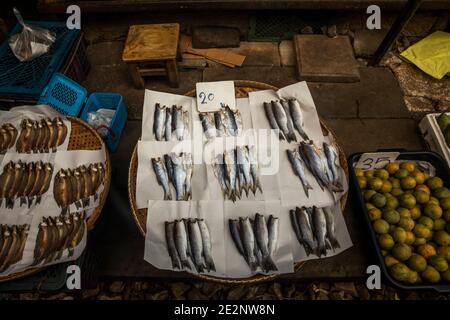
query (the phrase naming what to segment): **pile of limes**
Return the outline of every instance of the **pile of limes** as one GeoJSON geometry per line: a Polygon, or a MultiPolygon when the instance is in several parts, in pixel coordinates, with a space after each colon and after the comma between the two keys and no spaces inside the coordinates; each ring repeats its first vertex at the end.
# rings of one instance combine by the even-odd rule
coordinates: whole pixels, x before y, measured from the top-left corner
{"type": "Polygon", "coordinates": [[[444,186],[443,180],[437,176],[431,177],[426,173],[419,170],[412,161],[390,163],[382,169],[365,171],[356,168],[355,173],[365,201],[372,226],[377,235],[378,243],[383,254],[385,263],[390,273],[396,280],[406,283],[413,284],[425,282],[430,283],[437,283],[443,281],[450,282],[450,190],[444,186]]]}

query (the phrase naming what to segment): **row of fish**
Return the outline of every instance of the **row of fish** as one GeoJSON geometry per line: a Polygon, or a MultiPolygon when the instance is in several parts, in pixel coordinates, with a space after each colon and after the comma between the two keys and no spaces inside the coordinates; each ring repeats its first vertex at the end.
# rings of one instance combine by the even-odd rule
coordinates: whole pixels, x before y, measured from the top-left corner
{"type": "Polygon", "coordinates": [[[174,105],[171,107],[162,106],[158,103],[155,105],[153,131],[157,141],[172,141],[172,135],[174,135],[178,141],[184,140],[188,137],[189,127],[189,111],[183,111],[183,107],[174,105]]]}
{"type": "Polygon", "coordinates": [[[36,204],[40,203],[41,197],[49,188],[51,182],[53,171],[53,165],[49,163],[44,163],[41,161],[25,163],[19,160],[18,162],[9,161],[4,167],[2,173],[0,176],[0,207],[4,199],[6,208],[14,208],[15,199],[20,198],[20,206],[27,203],[29,208],[32,204],[34,199],[36,204]]]}
{"type": "Polygon", "coordinates": [[[258,171],[258,164],[254,146],[238,146],[233,150],[229,150],[217,156],[216,160],[213,164],[214,173],[220,184],[224,197],[234,201],[241,198],[243,189],[245,191],[247,198],[250,190],[255,194],[258,189],[262,194],[262,189],[258,171]]]}
{"type": "Polygon", "coordinates": [[[20,261],[22,258],[30,226],[28,224],[18,225],[14,225],[0,224],[0,273],[1,273],[8,269],[12,265],[20,261]]]}
{"type": "Polygon", "coordinates": [[[201,121],[203,130],[205,135],[208,140],[217,137],[234,136],[238,136],[242,133],[243,129],[243,125],[242,118],[241,114],[239,110],[233,110],[227,105],[223,105],[219,111],[213,112],[203,112],[199,113],[199,117],[201,121]]]}
{"type": "Polygon", "coordinates": [[[320,208],[316,207],[308,208],[303,207],[303,208],[296,207],[297,209],[289,211],[291,223],[298,241],[304,248],[306,253],[308,256],[313,253],[319,257],[327,255],[327,250],[341,248],[336,236],[336,229],[334,213],[332,211],[330,207],[320,208]]]}
{"type": "Polygon", "coordinates": [[[192,189],[191,182],[194,169],[192,155],[189,153],[181,153],[178,155],[175,153],[170,153],[163,156],[151,159],[153,169],[159,185],[163,188],[164,194],[164,200],[172,200],[172,196],[170,186],[171,183],[175,190],[176,197],[174,198],[178,201],[192,199],[192,189]]]}
{"type": "Polygon", "coordinates": [[[6,151],[14,146],[17,136],[18,132],[16,128],[10,123],[4,123],[0,128],[0,154],[2,154],[6,153],[6,151]]]}
{"type": "Polygon", "coordinates": [[[298,176],[302,184],[306,196],[309,197],[309,190],[313,189],[305,174],[305,169],[307,168],[315,178],[321,189],[323,190],[327,189],[332,195],[336,192],[342,192],[343,190],[340,180],[339,173],[339,166],[337,162],[338,157],[337,152],[334,146],[324,142],[322,150],[321,150],[311,141],[306,142],[302,141],[298,149],[291,150],[287,150],[288,158],[296,175],[298,176]]]}
{"type": "Polygon", "coordinates": [[[34,260],[32,265],[38,265],[42,263],[47,264],[53,261],[58,260],[63,256],[64,250],[68,249],[68,257],[72,256],[76,247],[81,241],[85,232],[85,212],[78,212],[55,217],[44,217],[42,221],[39,225],[39,230],[37,236],[34,252],[34,260]]]}
{"type": "Polygon", "coordinates": [[[105,168],[103,163],[92,163],[87,166],[83,165],[79,166],[74,169],[62,169],[55,175],[53,190],[54,194],[54,198],[58,206],[62,209],[62,213],[67,212],[71,204],[75,204],[77,209],[86,207],[90,205],[90,197],[94,195],[94,202],[98,197],[97,192],[100,186],[103,184],[105,176],[105,168]]]}
{"type": "Polygon", "coordinates": [[[295,130],[297,130],[303,140],[310,140],[304,129],[304,118],[298,99],[290,99],[288,100],[265,102],[263,104],[266,116],[272,129],[279,131],[279,140],[287,140],[288,142],[297,141],[295,130]]]}
{"type": "Polygon", "coordinates": [[[45,118],[39,121],[37,120],[24,119],[20,124],[21,130],[16,145],[17,152],[22,153],[41,153],[56,152],[56,148],[64,143],[68,133],[68,129],[62,118],[56,117],[53,119],[49,118],[45,118]]]}
{"type": "Polygon", "coordinates": [[[241,217],[238,219],[229,219],[229,230],[236,248],[245,260],[252,272],[256,272],[260,267],[263,272],[277,271],[278,269],[273,260],[273,256],[276,251],[277,247],[279,228],[279,218],[270,215],[267,221],[264,215],[257,213],[253,219],[246,217],[241,217]]]}
{"type": "Polygon", "coordinates": [[[189,260],[192,262],[197,272],[205,272],[216,271],[212,255],[212,245],[211,236],[206,221],[203,219],[182,219],[169,222],[165,222],[165,233],[167,249],[172,262],[173,269],[178,269],[180,270],[184,268],[192,270],[189,260]]]}

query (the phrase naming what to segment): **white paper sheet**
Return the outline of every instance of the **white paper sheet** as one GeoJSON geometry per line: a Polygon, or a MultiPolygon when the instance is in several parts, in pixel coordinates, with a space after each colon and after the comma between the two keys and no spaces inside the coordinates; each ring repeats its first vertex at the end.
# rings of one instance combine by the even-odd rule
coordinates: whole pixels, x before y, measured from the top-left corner
{"type": "MultiPolygon", "coordinates": [[[[172,107],[173,105],[182,106],[184,111],[189,111],[189,137],[192,137],[192,114],[194,109],[193,105],[195,102],[195,98],[180,95],[172,94],[149,90],[145,90],[143,110],[141,141],[156,141],[153,131],[155,104],[158,103],[161,105],[164,105],[168,107],[172,107]]],[[[175,135],[172,135],[172,140],[176,140],[175,135]]]]}
{"type": "MultiPolygon", "coordinates": [[[[170,257],[167,250],[165,232],[165,221],[173,221],[177,219],[188,218],[203,218],[207,225],[210,233],[212,249],[211,251],[216,269],[216,272],[212,271],[206,274],[217,276],[226,276],[226,260],[223,237],[223,207],[221,202],[215,201],[149,201],[147,217],[144,259],[156,267],[161,269],[172,270],[172,265],[170,257]]],[[[191,265],[192,270],[188,272],[195,272],[195,267],[191,265]]]]}
{"type": "MultiPolygon", "coordinates": [[[[341,247],[333,250],[327,250],[327,255],[321,258],[326,258],[334,256],[339,254],[344,251],[353,246],[342,212],[339,201],[332,208],[332,212],[334,213],[335,223],[336,237],[341,247]]],[[[316,254],[312,254],[308,256],[305,251],[303,246],[299,243],[295,235],[292,225],[289,220],[289,232],[292,236],[292,249],[295,263],[308,260],[319,259],[319,258],[316,254]]],[[[295,206],[291,207],[285,208],[287,215],[290,209],[295,209],[295,206]]],[[[302,206],[302,204],[298,202],[297,206],[302,206]]]]}
{"type": "Polygon", "coordinates": [[[227,260],[226,261],[227,276],[234,278],[242,278],[249,277],[253,275],[245,260],[240,254],[236,248],[229,230],[229,219],[239,219],[239,217],[249,217],[253,219],[256,213],[263,214],[267,220],[270,214],[279,218],[279,232],[277,248],[274,253],[273,259],[279,271],[270,272],[269,274],[276,273],[290,273],[294,271],[293,266],[293,258],[291,244],[291,232],[286,232],[289,227],[289,217],[281,210],[280,201],[239,201],[235,203],[228,201],[224,201],[224,215],[223,219],[224,231],[224,240],[227,260]]]}

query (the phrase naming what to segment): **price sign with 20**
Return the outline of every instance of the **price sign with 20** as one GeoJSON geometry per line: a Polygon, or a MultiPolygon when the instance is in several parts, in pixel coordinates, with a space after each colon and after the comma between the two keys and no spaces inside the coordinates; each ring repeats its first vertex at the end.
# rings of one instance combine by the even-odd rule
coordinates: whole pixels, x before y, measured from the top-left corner
{"type": "Polygon", "coordinates": [[[228,105],[233,111],[236,107],[234,85],[234,81],[220,81],[218,82],[200,82],[196,84],[197,100],[197,108],[199,112],[212,112],[219,111],[223,105],[228,105]]]}
{"type": "Polygon", "coordinates": [[[359,160],[356,164],[356,168],[359,168],[365,171],[367,170],[378,169],[382,168],[387,165],[387,164],[396,160],[400,153],[398,152],[381,152],[377,153],[366,153],[362,154],[359,160]]]}

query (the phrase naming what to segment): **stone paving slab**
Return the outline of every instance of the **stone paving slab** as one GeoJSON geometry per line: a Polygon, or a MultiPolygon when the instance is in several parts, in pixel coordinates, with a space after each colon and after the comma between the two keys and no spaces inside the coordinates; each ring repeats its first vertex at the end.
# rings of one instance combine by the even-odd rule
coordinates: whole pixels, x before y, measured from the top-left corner
{"type": "MultiPolygon", "coordinates": [[[[93,65],[87,78],[82,85],[90,92],[100,91],[107,92],[118,92],[122,94],[129,114],[129,119],[142,119],[142,110],[144,98],[144,90],[135,88],[132,81],[129,71],[126,65],[122,63],[117,65],[93,65]]],[[[180,84],[179,88],[172,88],[168,83],[166,78],[150,77],[145,78],[146,82],[146,88],[148,89],[178,94],[183,94],[195,88],[195,83],[202,81],[202,70],[180,70],[179,74],[180,80],[180,84]]]]}
{"type": "Polygon", "coordinates": [[[409,118],[410,115],[404,103],[402,90],[399,85],[395,77],[388,68],[376,67],[378,68],[360,68],[361,84],[361,88],[358,93],[359,113],[359,118],[409,118]]]}
{"type": "Polygon", "coordinates": [[[356,60],[353,53],[353,49],[348,36],[337,36],[333,38],[323,35],[294,35],[294,45],[296,54],[298,73],[301,78],[309,81],[322,82],[355,82],[359,81],[359,74],[356,60]]]}
{"type": "Polygon", "coordinates": [[[246,67],[236,68],[219,67],[215,68],[207,68],[203,70],[203,81],[241,80],[246,80],[262,82],[278,87],[281,87],[298,82],[295,69],[291,67],[246,67]]]}
{"type": "Polygon", "coordinates": [[[357,29],[354,33],[354,40],[353,44],[355,52],[355,57],[362,57],[367,58],[372,56],[375,52],[381,43],[387,33],[387,29],[376,30],[362,29],[357,29]]]}
{"type": "Polygon", "coordinates": [[[279,52],[281,64],[283,66],[296,66],[296,59],[294,46],[293,41],[289,40],[284,40],[280,42],[279,47],[279,52]]]}
{"type": "Polygon", "coordinates": [[[245,42],[243,40],[238,48],[231,48],[227,50],[240,54],[247,56],[244,61],[243,66],[280,66],[280,58],[278,50],[278,44],[270,42],[245,42]]]}
{"type": "Polygon", "coordinates": [[[110,65],[119,65],[124,64],[122,60],[122,54],[124,46],[124,41],[107,41],[89,45],[86,49],[86,53],[91,66],[110,65]]]}

